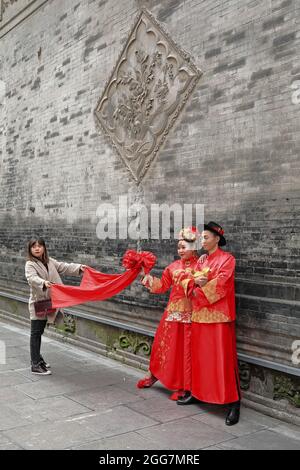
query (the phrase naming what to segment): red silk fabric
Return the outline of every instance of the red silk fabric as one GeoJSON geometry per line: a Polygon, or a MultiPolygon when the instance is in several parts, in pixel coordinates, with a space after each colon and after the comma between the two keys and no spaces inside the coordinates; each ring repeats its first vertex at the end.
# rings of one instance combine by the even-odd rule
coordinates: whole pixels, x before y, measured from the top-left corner
{"type": "Polygon", "coordinates": [[[69,286],[61,284],[53,284],[51,287],[51,298],[53,308],[61,308],[68,307],[91,301],[99,301],[107,299],[117,294],[127,288],[136,278],[143,267],[145,274],[149,273],[156,261],[156,257],[151,252],[137,252],[133,250],[129,250],[124,254],[122,265],[127,269],[124,273],[118,274],[110,274],[102,273],[90,267],[85,268],[82,280],[80,286],[69,286]]]}
{"type": "Polygon", "coordinates": [[[192,323],[191,334],[191,353],[192,377],[192,385],[191,390],[194,397],[201,401],[216,404],[227,404],[240,400],[240,389],[236,345],[235,322],[229,322],[227,323],[213,323],[209,324],[201,323],[192,323]]]}
{"type": "Polygon", "coordinates": [[[167,321],[166,318],[169,312],[165,311],[157,330],[152,347],[149,370],[167,389],[172,390],[191,391],[191,330],[192,326],[191,323],[184,323],[173,321],[167,321]]]}

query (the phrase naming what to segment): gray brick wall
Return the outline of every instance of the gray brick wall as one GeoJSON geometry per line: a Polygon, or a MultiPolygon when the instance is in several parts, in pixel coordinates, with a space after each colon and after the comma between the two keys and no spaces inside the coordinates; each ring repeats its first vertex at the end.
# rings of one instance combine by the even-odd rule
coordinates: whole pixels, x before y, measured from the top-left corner
{"type": "MultiPolygon", "coordinates": [[[[228,239],[228,248],[237,258],[237,290],[243,296],[239,301],[240,349],[288,362],[290,339],[300,337],[299,302],[299,189],[300,105],[292,101],[292,86],[300,77],[300,6],[297,0],[198,1],[194,0],[136,1],[50,0],[0,40],[0,78],[6,85],[6,94],[1,106],[2,125],[0,129],[1,147],[0,242],[0,279],[2,285],[19,288],[23,286],[24,245],[30,234],[38,232],[48,240],[51,252],[58,258],[83,262],[105,270],[114,270],[128,244],[123,241],[100,241],[96,238],[97,208],[102,201],[116,203],[119,195],[128,194],[133,201],[137,192],[136,185],[126,168],[96,126],[93,111],[128,35],[139,7],[146,6],[166,28],[177,43],[192,54],[203,75],[186,109],[142,184],[143,200],[148,207],[151,202],[204,203],[206,218],[223,223],[228,239]],[[265,333],[270,335],[270,344],[264,345],[265,333]],[[282,345],[275,344],[279,334],[282,345]],[[259,297],[255,301],[247,296],[259,297]]],[[[156,241],[142,243],[143,249],[152,249],[159,257],[158,269],[173,260],[175,245],[156,241]]],[[[118,301],[145,302],[149,305],[163,307],[165,300],[152,297],[134,286],[118,297],[118,301]]]]}

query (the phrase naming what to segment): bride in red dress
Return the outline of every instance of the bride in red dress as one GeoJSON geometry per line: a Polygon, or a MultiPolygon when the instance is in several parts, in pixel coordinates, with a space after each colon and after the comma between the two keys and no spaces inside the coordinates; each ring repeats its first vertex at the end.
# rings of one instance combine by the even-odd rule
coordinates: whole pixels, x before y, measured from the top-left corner
{"type": "Polygon", "coordinates": [[[152,348],[149,371],[146,377],[138,381],[137,388],[150,388],[158,379],[166,388],[174,391],[170,398],[176,400],[186,392],[191,390],[191,317],[192,309],[191,300],[187,298],[181,283],[181,277],[194,272],[198,261],[197,250],[197,242],[200,235],[196,227],[190,227],[181,230],[179,235],[178,252],[180,259],[170,264],[163,272],[161,279],[154,277],[149,274],[143,278],[142,283],[152,294],[163,294],[171,288],[170,298],[156,332],[152,348]]]}

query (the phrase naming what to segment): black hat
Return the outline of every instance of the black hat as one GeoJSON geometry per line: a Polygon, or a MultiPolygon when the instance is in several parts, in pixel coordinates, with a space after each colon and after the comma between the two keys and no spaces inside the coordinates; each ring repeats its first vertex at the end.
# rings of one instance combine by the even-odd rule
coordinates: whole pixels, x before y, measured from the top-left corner
{"type": "Polygon", "coordinates": [[[226,240],[223,235],[224,235],[224,231],[222,227],[218,224],[214,222],[210,221],[208,224],[204,224],[204,230],[206,230],[210,231],[215,234],[219,236],[220,238],[218,245],[221,246],[225,246],[226,244],[226,240]]]}

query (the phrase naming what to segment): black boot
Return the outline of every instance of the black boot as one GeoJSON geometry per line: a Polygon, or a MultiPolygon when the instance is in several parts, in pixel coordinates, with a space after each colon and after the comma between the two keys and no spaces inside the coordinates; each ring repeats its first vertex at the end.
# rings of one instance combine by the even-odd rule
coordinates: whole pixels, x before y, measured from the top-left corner
{"type": "Polygon", "coordinates": [[[236,424],[239,422],[240,412],[240,403],[239,401],[231,404],[226,418],[225,423],[227,426],[231,426],[236,424]]]}
{"type": "Polygon", "coordinates": [[[177,400],[177,404],[180,405],[187,405],[192,404],[196,402],[196,400],[192,395],[190,391],[186,391],[184,395],[177,400]]]}

